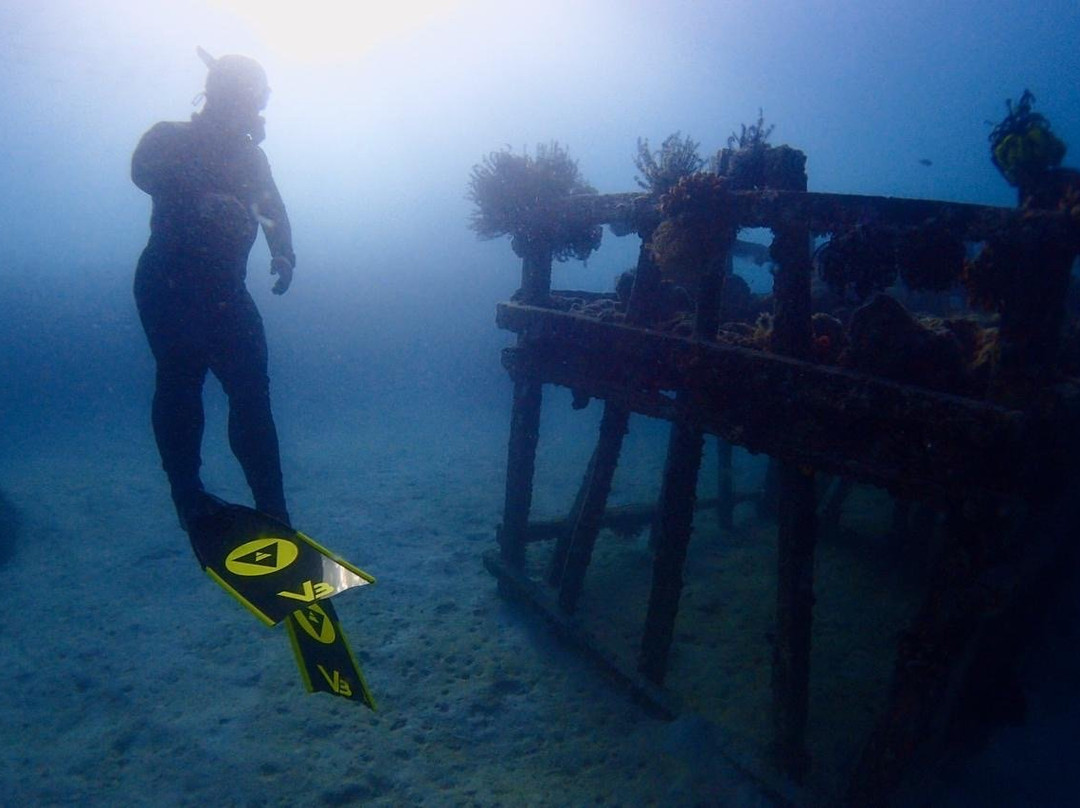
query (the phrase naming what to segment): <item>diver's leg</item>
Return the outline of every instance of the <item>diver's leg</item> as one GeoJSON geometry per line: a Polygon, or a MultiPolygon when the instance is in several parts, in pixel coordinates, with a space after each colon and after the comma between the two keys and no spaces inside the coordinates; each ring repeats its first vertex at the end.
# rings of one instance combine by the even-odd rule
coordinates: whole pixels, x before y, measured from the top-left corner
{"type": "Polygon", "coordinates": [[[202,389],[208,366],[203,347],[198,337],[201,332],[197,306],[186,296],[179,294],[163,275],[169,263],[147,250],[141,259],[137,272],[134,292],[141,321],[156,363],[156,383],[152,406],[152,425],[162,465],[167,475],[180,524],[186,530],[201,513],[206,498],[199,475],[204,419],[202,389]]]}
{"type": "Polygon", "coordinates": [[[152,419],[155,437],[163,467],[169,480],[172,496],[181,525],[186,530],[201,513],[205,498],[199,472],[201,465],[201,445],[204,427],[204,416],[202,390],[206,369],[187,362],[158,361],[157,382],[152,408],[152,419]]]}
{"type": "Polygon", "coordinates": [[[267,345],[262,320],[253,301],[245,291],[229,308],[229,319],[218,324],[210,368],[220,380],[229,402],[229,439],[232,450],[242,466],[257,509],[287,523],[289,518],[284,495],[278,437],[270,406],[267,345]]]}

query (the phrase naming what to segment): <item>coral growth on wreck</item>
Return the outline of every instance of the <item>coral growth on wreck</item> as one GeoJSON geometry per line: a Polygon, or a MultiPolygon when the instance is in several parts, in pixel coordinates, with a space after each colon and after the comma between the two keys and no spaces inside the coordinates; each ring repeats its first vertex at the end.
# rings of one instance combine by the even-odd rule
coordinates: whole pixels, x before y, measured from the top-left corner
{"type": "Polygon", "coordinates": [[[655,196],[660,196],[666,193],[684,177],[699,172],[705,163],[698,153],[699,144],[688,137],[684,138],[677,132],[665,138],[659,151],[651,152],[647,139],[639,138],[637,142],[637,153],[634,163],[641,175],[635,178],[638,185],[655,196]]]}
{"type": "Polygon", "coordinates": [[[1023,258],[1021,251],[1011,244],[996,241],[987,244],[971,259],[965,262],[962,278],[967,294],[968,302],[972,307],[986,311],[998,311],[1003,307],[1005,298],[1014,275],[1023,258]]]}
{"type": "Polygon", "coordinates": [[[1051,130],[1049,122],[1043,115],[1033,112],[1034,95],[1026,89],[1015,106],[1010,98],[1006,103],[1007,115],[993,130],[989,136],[992,162],[1010,185],[1020,188],[1036,183],[1043,174],[1059,166],[1066,152],[1066,146],[1051,130]]]}
{"type": "Polygon", "coordinates": [[[660,208],[663,220],[654,232],[651,244],[653,255],[665,278],[674,282],[692,286],[721,246],[729,244],[734,236],[733,226],[724,218],[729,180],[710,173],[700,172],[683,177],[662,197],[660,208]]]}
{"type": "Polygon", "coordinates": [[[527,153],[517,154],[508,149],[493,152],[471,170],[467,198],[477,206],[469,225],[481,239],[491,239],[510,234],[515,253],[520,257],[537,250],[550,251],[554,260],[563,261],[572,257],[583,260],[600,246],[602,227],[576,220],[568,214],[565,202],[568,197],[580,194],[595,194],[596,190],[581,177],[577,162],[556,142],[538,145],[534,156],[527,153]]]}
{"type": "Polygon", "coordinates": [[[943,225],[929,222],[920,227],[900,229],[861,224],[836,233],[815,251],[813,261],[819,276],[834,292],[842,296],[852,295],[860,301],[895,284],[898,275],[909,289],[915,291],[944,291],[956,285],[964,274],[966,252],[963,241],[943,225]]]}
{"type": "Polygon", "coordinates": [[[997,330],[983,328],[969,318],[944,319],[914,316],[890,295],[880,294],[854,312],[848,331],[850,346],[840,360],[843,365],[900,382],[955,394],[977,394],[985,390],[996,356],[997,330]]]}
{"type": "Polygon", "coordinates": [[[734,150],[765,148],[768,144],[768,140],[776,125],[765,126],[763,111],[760,107],[757,121],[750,125],[742,124],[740,133],[730,135],[727,142],[728,147],[734,150]]]}
{"type": "Polygon", "coordinates": [[[860,301],[894,284],[897,274],[896,250],[891,234],[871,225],[859,225],[835,234],[814,252],[813,262],[819,276],[829,288],[842,297],[852,294],[860,301]]]}
{"type": "Polygon", "coordinates": [[[720,150],[711,162],[711,169],[717,174],[728,177],[732,190],[768,189],[806,191],[805,156],[801,151],[785,145],[773,146],[767,142],[775,126],[765,124],[761,110],[756,124],[742,125],[740,134],[733,133],[728,139],[726,147],[720,150]]]}
{"type": "Polygon", "coordinates": [[[833,315],[823,312],[816,312],[812,317],[812,333],[813,339],[811,355],[812,360],[818,363],[836,365],[849,346],[849,338],[842,322],[833,315]]]}
{"type": "Polygon", "coordinates": [[[896,242],[896,260],[900,276],[909,289],[919,291],[943,291],[957,284],[963,272],[966,253],[963,241],[942,224],[929,223],[904,233],[896,242]]]}

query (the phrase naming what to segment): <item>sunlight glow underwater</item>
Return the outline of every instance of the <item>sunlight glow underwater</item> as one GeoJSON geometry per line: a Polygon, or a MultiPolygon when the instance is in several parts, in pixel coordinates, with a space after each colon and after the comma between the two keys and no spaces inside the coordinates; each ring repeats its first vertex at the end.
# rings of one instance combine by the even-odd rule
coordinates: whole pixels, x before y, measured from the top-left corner
{"type": "Polygon", "coordinates": [[[466,0],[396,0],[392,2],[350,2],[346,0],[307,0],[301,3],[260,0],[211,0],[210,4],[235,15],[248,25],[267,47],[284,57],[307,63],[344,62],[355,61],[389,40],[406,35],[465,4],[466,0]]]}

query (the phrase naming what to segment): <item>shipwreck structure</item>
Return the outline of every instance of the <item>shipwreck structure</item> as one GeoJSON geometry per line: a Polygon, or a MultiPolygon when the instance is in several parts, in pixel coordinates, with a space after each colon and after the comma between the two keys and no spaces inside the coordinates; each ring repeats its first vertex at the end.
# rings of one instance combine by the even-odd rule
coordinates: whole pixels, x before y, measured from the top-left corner
{"type": "Polygon", "coordinates": [[[512,235],[521,263],[521,290],[497,308],[497,324],[517,336],[502,358],[513,384],[504,511],[496,548],[484,558],[502,593],[529,602],[649,707],[669,717],[679,711],[680,694],[665,686],[677,631],[686,560],[696,519],[708,506],[721,532],[731,526],[735,509],[749,497],[775,532],[773,629],[758,639],[769,669],[769,736],[760,753],[740,756],[752,773],[794,803],[884,804],[915,789],[949,745],[956,718],[973,692],[994,689],[988,671],[1013,663],[1048,584],[1068,559],[1080,509],[1080,399],[1074,362],[1077,312],[1069,308],[1073,262],[1080,249],[1080,207],[1059,204],[1009,209],[934,201],[808,192],[802,153],[759,143],[722,153],[716,171],[687,175],[664,193],[573,193],[546,202],[512,235]],[[889,643],[888,686],[839,782],[814,781],[815,751],[807,741],[813,675],[815,552],[820,532],[852,489],[865,484],[889,492],[894,526],[941,533],[934,551],[921,556],[923,586],[906,624],[889,643]],[[650,530],[651,581],[632,663],[598,637],[579,608],[593,557],[610,528],[625,530],[650,530]],[[603,407],[594,449],[564,519],[541,523],[530,516],[545,385],[572,390],[575,407],[603,407]],[[584,234],[606,225],[615,235],[642,241],[637,266],[611,295],[551,289],[554,239],[570,223],[584,234]],[[609,508],[612,482],[632,414],[671,422],[658,498],[637,508],[609,508]],[[742,229],[771,230],[772,293],[749,296],[732,269],[742,229]],[[762,490],[736,492],[730,472],[733,446],[769,459],[762,490]],[[915,291],[931,300],[951,292],[971,302],[968,310],[930,320],[916,316],[915,291]],[[707,437],[720,447],[716,497],[697,498],[707,437]]]}

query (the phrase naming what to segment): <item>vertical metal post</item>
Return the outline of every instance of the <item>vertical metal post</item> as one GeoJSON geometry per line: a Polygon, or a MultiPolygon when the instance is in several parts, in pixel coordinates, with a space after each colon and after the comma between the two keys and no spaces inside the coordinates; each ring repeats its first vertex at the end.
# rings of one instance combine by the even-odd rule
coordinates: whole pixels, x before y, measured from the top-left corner
{"type": "Polygon", "coordinates": [[[733,526],[733,513],[735,505],[735,500],[733,466],[733,448],[732,444],[722,439],[717,439],[718,461],[718,482],[716,516],[719,527],[724,530],[731,530],[733,526]]]}
{"type": "Polygon", "coordinates": [[[639,325],[648,325],[655,320],[660,293],[661,278],[659,269],[652,255],[650,244],[655,227],[649,227],[640,231],[641,243],[632,292],[628,303],[626,320],[628,324],[639,325]]]}
{"type": "MultiPolygon", "coordinates": [[[[731,530],[733,526],[733,515],[735,503],[733,468],[733,445],[721,438],[717,438],[718,458],[718,478],[716,515],[718,526],[723,530],[731,530]]],[[[729,249],[724,270],[724,281],[733,274],[733,251],[729,249]]],[[[722,299],[723,282],[721,283],[717,298],[717,315],[719,320],[719,310],[722,299]]],[[[737,238],[737,229],[734,234],[737,238]]]]}
{"type": "Polygon", "coordinates": [[[512,568],[521,569],[524,564],[528,522],[531,506],[542,397],[542,385],[528,374],[524,378],[515,379],[509,439],[503,522],[498,531],[498,539],[503,559],[512,568]]]}
{"type": "Polygon", "coordinates": [[[544,305],[550,300],[550,291],[552,267],[552,250],[544,245],[534,245],[532,249],[523,256],[522,273],[522,282],[518,297],[521,302],[531,305],[544,305]]]}
{"type": "MultiPolygon", "coordinates": [[[[534,349],[527,333],[519,335],[516,350],[519,354],[518,368],[515,374],[508,451],[503,523],[498,530],[498,539],[503,559],[511,567],[521,569],[524,564],[528,522],[531,506],[542,399],[542,383],[536,375],[529,359],[534,349]]],[[[521,301],[533,305],[542,305],[549,300],[552,256],[551,249],[541,248],[523,256],[521,301]]]]}
{"type": "Polygon", "coordinates": [[[672,426],[659,505],[656,548],[650,596],[638,665],[639,671],[657,685],[663,684],[683,583],[683,569],[692,528],[697,479],[702,455],[703,439],[701,431],[678,420],[672,426]]]}
{"type": "MultiPolygon", "coordinates": [[[[697,425],[681,417],[672,423],[653,543],[655,550],[650,598],[639,658],[638,671],[655,684],[661,685],[665,677],[683,583],[683,568],[692,531],[697,482],[703,453],[703,433],[697,425]]],[[[719,302],[726,270],[730,265],[730,249],[735,235],[733,230],[729,241],[717,251],[703,271],[699,284],[694,337],[701,340],[716,340],[719,302]]],[[[687,397],[680,391],[675,404],[684,404],[687,397]]]]}
{"type": "MultiPolygon", "coordinates": [[[[573,613],[583,587],[585,575],[600,528],[630,417],[630,411],[621,405],[605,402],[598,440],[568,519],[568,531],[557,541],[548,575],[550,585],[560,587],[559,604],[564,611],[573,613]]],[[[650,322],[654,318],[660,283],[659,269],[653,260],[649,244],[652,234],[652,227],[641,230],[641,244],[633,289],[627,307],[627,322],[640,325],[650,322]]]]}
{"type": "Polygon", "coordinates": [[[778,524],[776,643],[773,659],[772,680],[775,755],[781,770],[796,782],[801,782],[809,766],[809,755],[805,745],[805,734],[808,711],[813,592],[813,570],[815,535],[814,471],[783,462],[779,468],[781,496],[778,524]]]}
{"type": "Polygon", "coordinates": [[[622,406],[605,403],[598,441],[583,485],[584,495],[569,527],[569,536],[564,565],[559,580],[560,587],[559,606],[568,613],[574,611],[583,586],[585,575],[599,531],[628,423],[630,412],[622,406]]]}
{"type": "MultiPolygon", "coordinates": [[[[787,463],[779,463],[777,626],[772,671],[774,734],[774,753],[778,767],[796,782],[802,781],[809,767],[809,756],[805,743],[809,693],[809,675],[813,597],[813,566],[816,525],[814,471],[787,463]]],[[[775,309],[772,344],[774,351],[797,358],[807,358],[811,352],[810,237],[807,226],[795,224],[775,230],[772,252],[778,264],[774,282],[775,309]]]]}
{"type": "Polygon", "coordinates": [[[999,248],[1004,255],[1014,255],[1016,259],[1002,303],[999,336],[1000,359],[991,394],[997,401],[1016,406],[1023,406],[1056,369],[1071,269],[1075,255],[1069,248],[1054,244],[1036,243],[1019,239],[1017,244],[999,248]]]}

